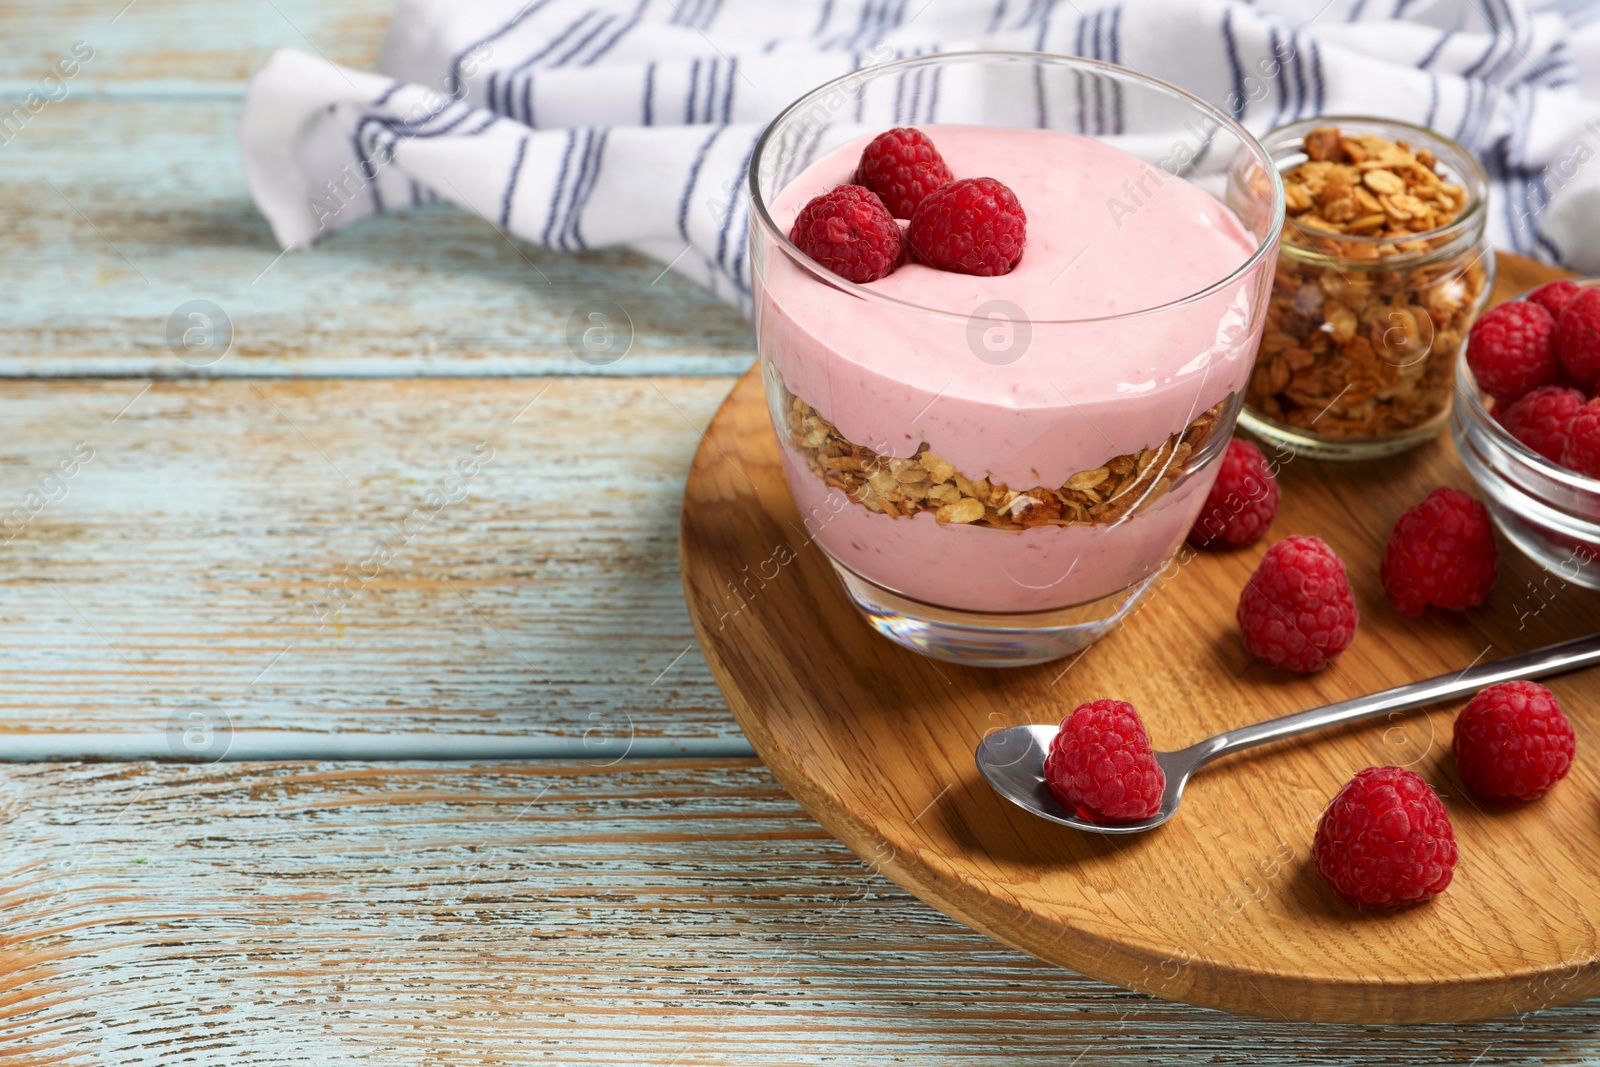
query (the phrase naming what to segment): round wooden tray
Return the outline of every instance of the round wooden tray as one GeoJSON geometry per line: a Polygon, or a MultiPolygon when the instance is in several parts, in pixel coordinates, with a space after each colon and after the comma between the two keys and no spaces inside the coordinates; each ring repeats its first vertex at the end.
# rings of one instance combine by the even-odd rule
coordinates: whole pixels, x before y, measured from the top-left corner
{"type": "MultiPolygon", "coordinates": [[[[991,728],[1057,720],[1080,701],[1108,695],[1134,702],[1160,748],[1176,748],[1220,730],[1460,668],[1596,629],[1600,595],[1560,583],[1505,546],[1500,580],[1487,606],[1458,618],[1437,612],[1409,621],[1389,607],[1376,576],[1379,554],[1396,515],[1438,483],[1471,488],[1448,439],[1379,463],[1346,465],[1294,460],[1282,470],[1283,506],[1268,541],[1299,533],[1325,537],[1347,561],[1363,617],[1356,641],[1329,671],[1304,679],[1254,663],[1241,647],[1233,617],[1238,592],[1267,545],[1198,558],[1162,582],[1128,624],[1073,661],[1010,671],[963,668],[922,658],[876,635],[853,609],[817,546],[810,544],[787,489],[756,371],[740,379],[700,446],[687,486],[680,543],[687,599],[704,652],[738,722],[774,774],[817,820],[878,870],[949,915],[1005,943],[1088,975],[1164,998],[1261,1016],[1377,1023],[1480,1018],[1576,1001],[1600,993],[1600,723],[1600,671],[1551,682],[1576,724],[1579,758],[1570,778],[1541,801],[1515,810],[1492,810],[1463,791],[1448,750],[1456,705],[1242,754],[1209,767],[1189,786],[1181,813],[1162,829],[1129,839],[1086,835],[1026,815],[991,791],[973,766],[973,748],[991,728]],[[1321,883],[1308,858],[1315,824],[1327,800],[1357,769],[1376,764],[1411,765],[1443,794],[1462,853],[1454,884],[1431,904],[1392,913],[1364,913],[1343,904],[1321,883]]],[[[1526,287],[1545,269],[1504,256],[1500,292],[1526,287]]]]}

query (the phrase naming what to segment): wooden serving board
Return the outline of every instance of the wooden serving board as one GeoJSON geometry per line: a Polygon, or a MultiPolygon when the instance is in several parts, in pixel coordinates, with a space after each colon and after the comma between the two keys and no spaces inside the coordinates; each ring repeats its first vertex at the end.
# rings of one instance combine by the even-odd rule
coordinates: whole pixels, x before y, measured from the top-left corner
{"type": "MultiPolygon", "coordinates": [[[[1379,555],[1396,516],[1437,484],[1472,487],[1447,438],[1400,457],[1354,466],[1293,459],[1282,470],[1283,508],[1264,543],[1175,567],[1126,625],[1073,661],[1007,671],[938,664],[877,637],[850,604],[817,546],[809,544],[787,489],[756,370],[742,378],[708,430],[687,482],[680,545],[687,599],[708,662],[745,734],[781,782],[823,825],[868,862],[935,907],[999,940],[1062,966],[1156,996],[1260,1016],[1378,1023],[1479,1018],[1573,1002],[1600,992],[1600,671],[1552,681],[1578,732],[1578,762],[1567,780],[1537,804],[1493,810],[1463,791],[1449,752],[1454,705],[1262,749],[1216,763],[1191,782],[1180,814],[1162,829],[1130,839],[1087,835],[1031,817],[993,793],[975,770],[972,751],[985,732],[1012,724],[1055,721],[1082,700],[1111,696],[1135,703],[1159,748],[1178,748],[1219,730],[1439,674],[1596,629],[1600,594],[1562,584],[1504,545],[1501,576],[1487,606],[1465,614],[1404,619],[1387,603],[1377,576],[1379,555]],[[1411,765],[1441,792],[1456,828],[1462,856],[1453,885],[1436,901],[1397,913],[1363,913],[1337,900],[1309,861],[1314,826],[1326,802],[1355,771],[1373,764],[1411,765]],[[1346,560],[1363,617],[1355,642],[1329,671],[1303,678],[1258,664],[1242,649],[1233,616],[1239,590],[1270,542],[1294,533],[1323,536],[1346,560]]],[[[1550,269],[1504,255],[1499,296],[1554,276],[1550,269]]]]}

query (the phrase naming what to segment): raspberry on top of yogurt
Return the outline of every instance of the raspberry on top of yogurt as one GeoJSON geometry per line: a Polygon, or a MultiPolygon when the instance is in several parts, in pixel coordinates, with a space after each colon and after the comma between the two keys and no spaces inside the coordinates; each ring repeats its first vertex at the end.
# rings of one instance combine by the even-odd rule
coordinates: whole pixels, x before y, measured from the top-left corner
{"type": "Polygon", "coordinates": [[[929,136],[916,128],[895,128],[877,136],[863,150],[852,182],[876,193],[895,218],[907,220],[925,197],[954,179],[949,167],[929,136]]]}
{"type": "Polygon", "coordinates": [[[899,265],[903,250],[903,236],[898,225],[875,194],[862,186],[844,185],[813,199],[800,211],[790,233],[790,239],[813,260],[850,281],[864,283],[885,277],[899,265]]]}
{"type": "Polygon", "coordinates": [[[1014,191],[995,178],[974,178],[951,182],[924,198],[911,217],[906,240],[922,262],[938,269],[985,277],[1008,274],[1022,257],[1026,236],[1026,216],[1014,191]]]}
{"type": "Polygon", "coordinates": [[[800,210],[789,237],[810,258],[848,280],[860,283],[880,280],[900,266],[901,233],[894,219],[909,219],[904,238],[923,263],[940,270],[979,276],[1008,274],[1020,259],[1025,243],[1026,216],[1015,193],[999,179],[984,177],[957,180],[929,137],[918,129],[897,127],[867,143],[851,182],[814,197],[800,210]]]}

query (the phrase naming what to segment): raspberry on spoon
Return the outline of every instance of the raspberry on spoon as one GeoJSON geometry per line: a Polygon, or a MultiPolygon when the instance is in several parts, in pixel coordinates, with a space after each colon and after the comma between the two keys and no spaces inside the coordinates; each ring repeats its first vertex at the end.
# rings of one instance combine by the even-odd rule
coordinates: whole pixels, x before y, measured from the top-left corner
{"type": "Polygon", "coordinates": [[[928,194],[953,180],[953,175],[932,141],[922,131],[912,128],[895,128],[877,136],[863,150],[853,181],[877,194],[895,218],[909,219],[915,209],[928,194]]]}
{"type": "Polygon", "coordinates": [[[1061,724],[1044,761],[1044,779],[1052,794],[1065,806],[1093,822],[1129,822],[1150,817],[1159,810],[1166,777],[1153,755],[1145,728],[1132,705],[1123,701],[1103,699],[1079,705],[1061,724]]]}

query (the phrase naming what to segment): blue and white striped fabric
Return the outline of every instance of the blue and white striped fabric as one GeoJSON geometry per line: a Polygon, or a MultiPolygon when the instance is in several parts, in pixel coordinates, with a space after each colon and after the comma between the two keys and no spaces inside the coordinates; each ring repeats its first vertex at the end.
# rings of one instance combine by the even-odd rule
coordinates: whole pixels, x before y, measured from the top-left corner
{"type": "MultiPolygon", "coordinates": [[[[400,0],[380,56],[380,74],[357,72],[299,52],[279,51],[249,86],[240,133],[244,163],[253,194],[284,247],[300,247],[372,213],[443,199],[476,211],[510,234],[556,250],[626,245],[652,255],[748,310],[750,287],[743,176],[759,131],[784,105],[826,79],[897,56],[981,48],[1036,50],[1109,60],[1170,80],[1234,112],[1254,132],[1318,113],[1377,114],[1424,124],[1457,138],[1482,157],[1494,182],[1490,231],[1495,244],[1600,274],[1600,136],[1600,0],[1129,0],[1100,6],[1081,0],[400,0]]],[[[884,126],[936,121],[938,94],[927,92],[913,115],[893,101],[859,119],[884,126]]],[[[1088,128],[1115,128],[1115,100],[1089,101],[1088,128]]]]}

